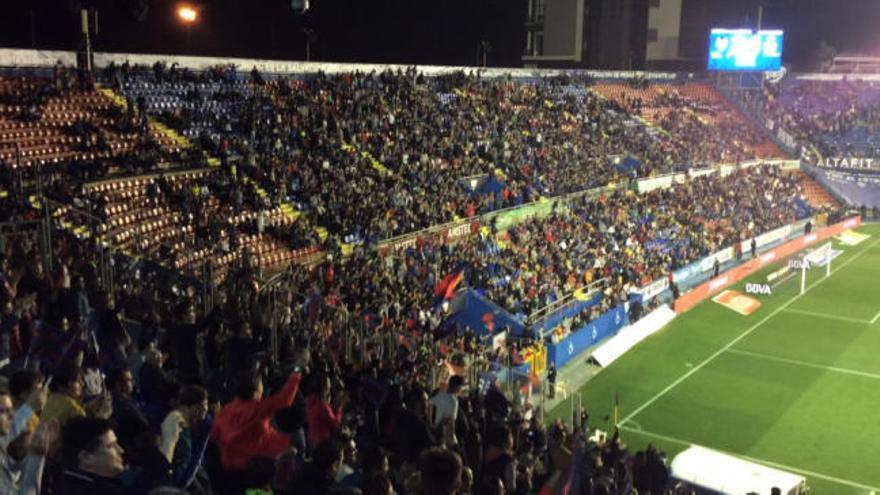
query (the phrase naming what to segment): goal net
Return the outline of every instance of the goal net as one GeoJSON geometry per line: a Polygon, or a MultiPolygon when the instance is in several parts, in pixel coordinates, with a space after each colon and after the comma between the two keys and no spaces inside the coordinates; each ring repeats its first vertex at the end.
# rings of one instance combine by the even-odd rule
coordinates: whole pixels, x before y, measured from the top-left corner
{"type": "Polygon", "coordinates": [[[827,243],[803,255],[801,266],[801,288],[800,293],[803,294],[806,289],[806,272],[814,266],[825,266],[825,277],[829,276],[831,272],[832,251],[832,242],[827,243]]]}

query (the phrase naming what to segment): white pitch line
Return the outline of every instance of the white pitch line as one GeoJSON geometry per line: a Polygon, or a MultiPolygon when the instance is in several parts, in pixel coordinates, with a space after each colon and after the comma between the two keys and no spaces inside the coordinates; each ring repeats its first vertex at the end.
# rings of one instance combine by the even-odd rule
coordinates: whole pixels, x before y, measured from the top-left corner
{"type": "MultiPolygon", "coordinates": [[[[880,491],[880,488],[836,477],[778,463],[722,450],[715,448],[707,447],[715,451],[757,463],[783,470],[798,473],[807,476],[824,480],[843,485],[875,492],[880,491]]],[[[627,431],[686,446],[697,445],[692,442],[668,436],[624,426],[620,426],[620,429],[627,431]]]]}
{"type": "Polygon", "coordinates": [[[633,418],[660,398],[730,348],[775,316],[784,310],[790,305],[812,289],[838,272],[850,263],[875,246],[880,240],[876,240],[842,263],[837,268],[831,275],[824,277],[807,287],[803,293],[796,295],[788,301],[784,303],[758,322],[700,363],[692,368],[679,378],[656,394],[620,421],[619,425],[623,425],[629,420],[633,418]]]}
{"type": "Polygon", "coordinates": [[[828,314],[819,312],[815,312],[793,308],[786,308],[785,311],[791,313],[828,319],[852,323],[867,324],[872,323],[867,320],[865,320],[843,316],[828,314]]]}
{"type": "Polygon", "coordinates": [[[873,324],[877,322],[880,317],[880,311],[878,311],[878,313],[870,320],[870,324],[873,324]]]}
{"type": "Polygon", "coordinates": [[[725,352],[736,354],[749,356],[757,358],[795,365],[857,376],[880,380],[880,374],[824,365],[786,358],[772,355],[743,350],[742,349],[730,348],[725,352]]]}

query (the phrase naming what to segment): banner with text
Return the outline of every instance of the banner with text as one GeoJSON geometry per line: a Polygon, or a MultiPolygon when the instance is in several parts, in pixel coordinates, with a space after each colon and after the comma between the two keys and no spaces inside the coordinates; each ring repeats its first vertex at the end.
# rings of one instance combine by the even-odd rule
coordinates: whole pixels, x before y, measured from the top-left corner
{"type": "Polygon", "coordinates": [[[817,161],[816,165],[823,168],[834,169],[867,170],[880,171],[880,161],[873,158],[853,157],[829,157],[827,158],[821,158],[817,161]]]}
{"type": "Polygon", "coordinates": [[[642,304],[645,304],[659,295],[669,287],[669,278],[663,277],[645,286],[634,292],[635,295],[640,296],[642,304]]]}
{"type": "Polygon", "coordinates": [[[680,313],[688,310],[729,286],[752,274],[770,264],[783,259],[813,244],[837,235],[846,230],[858,227],[861,223],[861,218],[857,216],[831,226],[820,229],[808,235],[792,240],[781,245],[700,285],[684,294],[675,301],[675,312],[680,313]]]}

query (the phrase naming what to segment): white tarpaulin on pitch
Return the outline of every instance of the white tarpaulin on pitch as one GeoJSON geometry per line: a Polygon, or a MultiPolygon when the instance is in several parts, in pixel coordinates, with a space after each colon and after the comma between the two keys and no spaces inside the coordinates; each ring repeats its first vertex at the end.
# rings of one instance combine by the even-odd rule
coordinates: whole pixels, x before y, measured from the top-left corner
{"type": "Polygon", "coordinates": [[[592,357],[604,368],[637,344],[667,324],[675,318],[676,313],[666,305],[662,305],[635,323],[624,328],[616,335],[600,346],[593,352],[592,357]]]}

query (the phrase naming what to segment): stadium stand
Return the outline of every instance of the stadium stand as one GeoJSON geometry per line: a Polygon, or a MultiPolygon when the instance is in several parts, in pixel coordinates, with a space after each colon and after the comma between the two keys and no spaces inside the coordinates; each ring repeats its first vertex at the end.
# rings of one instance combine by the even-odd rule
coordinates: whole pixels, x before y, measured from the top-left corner
{"type": "Polygon", "coordinates": [[[0,434],[17,436],[40,419],[27,448],[34,459],[52,454],[44,476],[2,477],[0,483],[40,485],[49,493],[143,493],[167,485],[193,493],[239,494],[252,487],[284,493],[452,493],[533,493],[582,488],[597,493],[665,493],[672,488],[664,454],[653,447],[630,453],[618,434],[585,439],[588,414],[579,406],[571,422],[545,423],[537,405],[510,391],[541,386],[536,354],[630,302],[635,292],[722,251],[835,206],[799,171],[745,159],[781,157],[780,150],[706,84],[598,83],[570,77],[485,79],[460,73],[430,78],[414,69],[369,73],[242,76],[226,65],[201,72],[157,63],[151,70],[127,64],[105,68],[96,90],[84,76],[75,84],[57,69],[54,79],[16,78],[1,81],[3,222],[49,221],[19,242],[4,242],[0,268],[0,360],[10,373],[10,394],[0,388],[0,408],[16,409],[15,421],[0,421],[0,434]],[[465,323],[454,320],[450,311],[465,293],[491,308],[465,323]],[[474,218],[461,235],[420,236],[421,229],[474,218]],[[550,323],[543,310],[565,300],[587,302],[550,323]],[[413,243],[383,251],[375,244],[401,234],[414,234],[413,243]],[[524,365],[530,367],[523,380],[509,378],[524,365]],[[52,377],[51,394],[42,390],[43,377],[52,377]],[[644,191],[645,180],[669,183],[644,191]],[[37,202],[23,191],[38,187],[37,202]]]}
{"type": "MultiPolygon", "coordinates": [[[[424,78],[415,73],[358,74],[289,80],[245,81],[233,73],[219,69],[196,76],[186,71],[170,71],[158,64],[152,72],[110,69],[107,77],[117,81],[126,98],[144,104],[146,111],[225,164],[235,162],[244,174],[255,179],[273,198],[284,197],[316,225],[346,241],[373,242],[458,219],[528,202],[540,196],[552,196],[579,191],[625,178],[606,157],[634,155],[645,163],[636,175],[670,171],[672,164],[698,163],[685,153],[696,143],[693,128],[678,133],[689,138],[672,151],[640,130],[626,125],[629,117],[578,83],[514,81],[503,83],[460,75],[444,78],[424,78]],[[351,208],[358,197],[366,201],[362,208],[351,208]]],[[[752,155],[722,150],[746,145],[719,140],[713,158],[777,157],[776,150],[747,149],[752,155]]],[[[697,135],[710,135],[711,126],[701,123],[706,130],[697,135]]],[[[734,124],[748,127],[740,118],[734,124]]]]}
{"type": "Polygon", "coordinates": [[[815,205],[834,205],[842,200],[857,206],[876,207],[880,202],[873,185],[878,167],[873,162],[877,157],[878,148],[875,137],[878,104],[880,100],[877,83],[871,77],[830,75],[814,76],[788,76],[777,82],[766,82],[762,92],[747,92],[739,94],[738,102],[793,152],[800,155],[807,163],[803,167],[812,179],[805,179],[805,187],[815,205]]]}
{"type": "Polygon", "coordinates": [[[797,175],[797,179],[800,183],[801,190],[803,191],[804,199],[811,207],[817,209],[827,208],[836,209],[841,205],[828,190],[807,174],[802,172],[792,172],[797,175]]]}
{"type": "Polygon", "coordinates": [[[669,140],[681,144],[682,148],[690,153],[685,156],[686,163],[724,163],[756,158],[781,158],[786,155],[709,85],[691,83],[678,85],[656,84],[637,86],[615,83],[597,85],[596,91],[615,101],[634,114],[643,118],[648,125],[655,126],[665,132],[669,140]]]}
{"type": "Polygon", "coordinates": [[[848,80],[844,78],[837,80],[805,80],[789,77],[776,84],[766,84],[763,93],[757,94],[748,93],[747,106],[763,119],[768,119],[792,134],[813,158],[835,156],[875,157],[878,149],[874,141],[877,107],[880,102],[880,88],[875,81],[848,80]]]}
{"type": "Polygon", "coordinates": [[[109,168],[133,170],[139,166],[162,167],[168,158],[181,151],[157,133],[151,132],[143,135],[122,122],[119,109],[98,91],[78,88],[61,93],[59,87],[70,83],[55,84],[48,80],[22,77],[0,79],[0,141],[0,159],[22,168],[71,164],[73,173],[89,174],[91,169],[105,170],[109,168]],[[164,148],[165,156],[158,156],[157,148],[164,148]]]}

